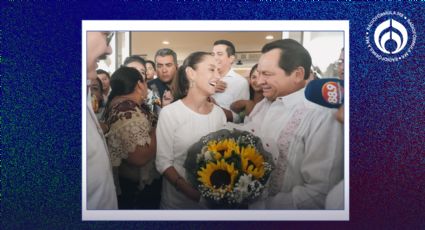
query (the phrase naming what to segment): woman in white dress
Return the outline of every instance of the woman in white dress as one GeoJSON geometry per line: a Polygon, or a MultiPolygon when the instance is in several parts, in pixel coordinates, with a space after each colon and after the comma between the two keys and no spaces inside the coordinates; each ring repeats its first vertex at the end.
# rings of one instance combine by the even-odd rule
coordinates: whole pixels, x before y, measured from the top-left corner
{"type": "Polygon", "coordinates": [[[156,133],[158,146],[157,147],[156,165],[157,169],[164,177],[161,195],[160,209],[206,209],[205,205],[199,203],[200,197],[200,193],[186,180],[186,173],[183,165],[185,161],[189,147],[196,142],[202,137],[223,127],[226,121],[226,117],[222,109],[209,101],[209,97],[215,93],[215,85],[219,79],[218,71],[214,59],[209,53],[203,52],[194,52],[187,57],[182,65],[179,69],[178,74],[173,82],[174,86],[173,90],[175,102],[163,108],[160,114],[156,133]]]}

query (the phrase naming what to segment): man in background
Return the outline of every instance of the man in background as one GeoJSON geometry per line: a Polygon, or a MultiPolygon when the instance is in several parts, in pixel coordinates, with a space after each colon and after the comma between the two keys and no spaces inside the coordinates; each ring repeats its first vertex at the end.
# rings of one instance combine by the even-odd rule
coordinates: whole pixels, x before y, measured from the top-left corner
{"type": "Polygon", "coordinates": [[[177,73],[178,64],[177,63],[177,57],[176,53],[172,50],[168,48],[164,48],[159,50],[158,50],[155,56],[156,67],[157,71],[158,78],[152,80],[148,82],[148,87],[152,90],[154,94],[158,94],[159,98],[162,98],[161,102],[162,106],[168,104],[172,99],[171,92],[170,92],[172,80],[173,80],[177,73]]]}
{"type": "MultiPolygon", "coordinates": [[[[86,179],[87,187],[87,209],[117,209],[117,198],[112,173],[112,169],[109,157],[109,153],[103,133],[102,129],[92,108],[90,101],[87,101],[86,110],[86,127],[87,137],[86,135],[87,165],[86,179]]],[[[96,71],[97,65],[97,61],[112,53],[112,48],[108,45],[114,33],[104,32],[87,32],[87,71],[88,85],[91,81],[95,81],[97,77],[96,71]]],[[[90,92],[85,96],[89,99],[90,92]]]]}
{"type": "Polygon", "coordinates": [[[239,123],[240,119],[238,115],[230,110],[230,105],[234,102],[238,100],[249,100],[249,85],[247,80],[243,77],[235,72],[232,68],[232,64],[234,63],[235,59],[236,52],[233,43],[227,40],[217,40],[214,44],[212,53],[215,59],[217,66],[221,79],[216,86],[216,93],[212,96],[215,100],[216,104],[223,108],[226,115],[228,121],[239,123]]]}

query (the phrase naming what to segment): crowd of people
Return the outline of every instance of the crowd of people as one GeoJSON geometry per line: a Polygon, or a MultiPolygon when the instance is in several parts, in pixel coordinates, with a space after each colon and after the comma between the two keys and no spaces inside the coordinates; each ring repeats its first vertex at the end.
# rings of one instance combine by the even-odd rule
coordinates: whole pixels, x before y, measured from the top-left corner
{"type": "Polygon", "coordinates": [[[276,166],[260,199],[249,205],[249,209],[341,209],[341,190],[332,191],[333,197],[327,197],[329,192],[344,179],[343,148],[343,106],[339,111],[320,108],[305,100],[304,91],[307,81],[311,76],[311,58],[309,52],[297,41],[290,39],[277,40],[264,45],[260,59],[252,68],[247,78],[236,73],[232,66],[235,60],[236,50],[232,41],[220,40],[213,43],[211,51],[195,51],[185,58],[182,65],[178,66],[177,55],[172,49],[166,48],[157,51],[153,60],[145,60],[138,56],[127,57],[121,67],[111,74],[97,68],[96,61],[112,53],[109,43],[113,34],[109,32],[87,32],[87,68],[88,88],[86,113],[87,117],[87,209],[93,210],[106,209],[207,209],[198,190],[189,182],[183,166],[190,146],[209,133],[225,128],[235,128],[248,131],[261,138],[265,149],[272,154],[276,166]]]}

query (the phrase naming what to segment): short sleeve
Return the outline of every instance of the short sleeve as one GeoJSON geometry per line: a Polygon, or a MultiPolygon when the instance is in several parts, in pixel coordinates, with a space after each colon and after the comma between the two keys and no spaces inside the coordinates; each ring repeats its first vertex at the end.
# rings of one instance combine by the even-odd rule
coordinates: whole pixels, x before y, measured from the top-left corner
{"type": "Polygon", "coordinates": [[[143,146],[150,143],[151,139],[149,133],[151,126],[145,114],[141,113],[140,110],[130,111],[132,112],[127,111],[125,115],[112,124],[110,126],[110,130],[106,135],[108,146],[110,153],[112,166],[119,166],[122,159],[128,159],[128,152],[134,152],[137,145],[143,146]]]}

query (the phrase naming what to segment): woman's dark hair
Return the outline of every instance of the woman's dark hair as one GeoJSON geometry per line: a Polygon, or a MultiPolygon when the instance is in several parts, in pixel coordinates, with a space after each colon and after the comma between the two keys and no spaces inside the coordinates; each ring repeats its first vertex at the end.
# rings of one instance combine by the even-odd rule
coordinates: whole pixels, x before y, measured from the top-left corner
{"type": "Polygon", "coordinates": [[[154,62],[150,60],[146,60],[146,64],[149,63],[150,63],[155,71],[156,71],[156,67],[154,62]]]}
{"type": "Polygon", "coordinates": [[[174,98],[175,101],[183,98],[187,95],[190,84],[189,80],[186,74],[186,67],[190,67],[196,70],[197,68],[197,64],[203,61],[205,56],[207,55],[211,55],[210,53],[197,51],[199,52],[197,52],[191,53],[184,61],[182,65],[180,66],[178,70],[177,75],[173,80],[172,86],[173,84],[172,90],[174,98]]]}
{"type": "Polygon", "coordinates": [[[123,65],[126,66],[131,63],[136,62],[140,63],[141,64],[146,68],[146,61],[141,57],[137,55],[133,55],[128,57],[124,60],[124,61],[123,65]]]}
{"type": "MultiPolygon", "coordinates": [[[[103,85],[101,80],[99,79],[101,78],[96,77],[95,81],[98,83],[99,87],[99,92],[101,96],[100,101],[99,99],[98,104],[99,108],[104,106],[103,101],[103,85]]],[[[90,89],[92,86],[91,84],[90,89]]]]}
{"type": "MultiPolygon", "coordinates": [[[[252,84],[249,84],[250,98],[251,101],[252,99],[253,101],[255,92],[254,90],[251,85],[252,84]]],[[[259,64],[255,64],[251,69],[249,75],[249,79],[251,79],[251,77],[254,72],[257,69],[258,65],[259,64]]]]}
{"type": "Polygon", "coordinates": [[[97,75],[101,74],[105,74],[108,78],[109,80],[110,78],[110,74],[106,71],[102,69],[97,69],[96,71],[97,75]]]}
{"type": "Polygon", "coordinates": [[[108,97],[108,100],[106,106],[107,110],[112,100],[117,96],[126,95],[131,93],[134,91],[136,84],[137,86],[138,81],[142,81],[143,83],[143,78],[140,74],[139,71],[134,68],[122,66],[113,73],[111,77],[110,84],[112,90],[111,91],[108,97]]]}
{"type": "Polygon", "coordinates": [[[99,84],[100,89],[99,90],[101,94],[102,96],[103,94],[103,90],[104,92],[103,88],[103,84],[101,80],[99,79],[101,78],[96,77],[96,80],[99,84]]]}

